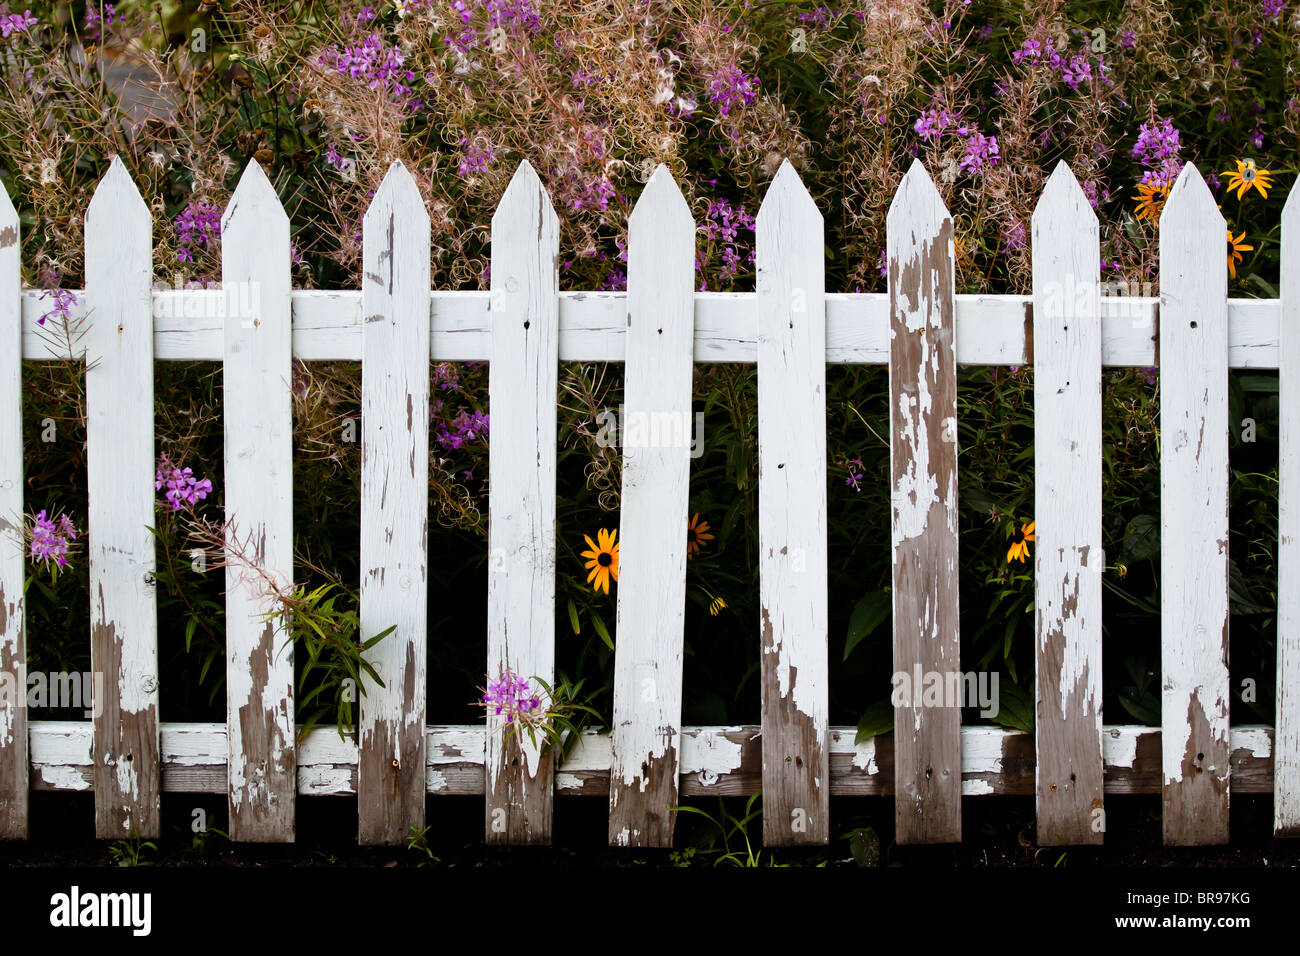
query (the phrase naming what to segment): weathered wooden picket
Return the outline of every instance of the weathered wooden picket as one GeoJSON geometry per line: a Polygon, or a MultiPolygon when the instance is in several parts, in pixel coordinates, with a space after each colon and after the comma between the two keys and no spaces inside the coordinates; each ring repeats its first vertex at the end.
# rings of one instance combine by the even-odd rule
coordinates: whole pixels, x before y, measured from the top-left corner
{"type": "MultiPolygon", "coordinates": [[[[395,163],[364,220],[364,279],[359,293],[291,290],[288,221],[259,165],[247,168],[223,219],[224,291],[153,291],[151,217],[122,163],[114,161],[86,213],[86,289],[72,315],[85,323],[92,667],[107,674],[104,704],[92,723],[26,721],[21,699],[0,703],[0,839],[27,837],[29,790],[94,790],[98,836],[158,835],[161,791],[227,793],[234,840],[293,841],[296,795],[357,794],[361,843],[397,844],[425,822],[426,794],[483,794],[487,841],[550,843],[554,794],[607,796],[611,845],[669,846],[681,796],[763,793],[766,844],[827,843],[830,795],[894,795],[899,843],[960,841],[962,795],[1036,793],[1040,844],[1102,842],[1104,793],[1162,793],[1166,843],[1226,842],[1229,792],[1275,793],[1275,832],[1300,836],[1300,198],[1283,212],[1280,300],[1227,299],[1224,221],[1196,168],[1185,167],[1161,218],[1161,299],[1102,295],[1096,218],[1066,165],[1051,175],[1033,219],[1033,296],[956,296],[952,218],[919,162],[905,176],[888,215],[888,294],[826,294],[822,217],[791,166],[782,166],[757,217],[757,293],[695,293],[693,217],[666,168],[655,172],[631,217],[627,293],[558,292],[558,223],[539,177],[523,162],[493,217],[491,292],[430,292],[430,223],[412,177],[395,163]],[[762,724],[757,727],[681,727],[689,446],[625,448],[613,729],[587,735],[564,764],[487,726],[425,725],[429,361],[490,361],[489,670],[553,679],[557,362],[625,362],[625,415],[688,413],[693,362],[756,363],[758,384],[762,724]],[[320,727],[294,746],[293,668],[256,581],[227,571],[227,723],[159,724],[153,540],[153,361],[221,360],[225,387],[225,509],[265,577],[293,581],[291,359],[363,361],[361,624],[366,634],[397,625],[370,657],[387,685],[362,699],[358,744],[320,727]],[[961,725],[958,702],[896,708],[896,732],[855,745],[853,728],[828,727],[826,364],[888,364],[890,371],[894,659],[896,671],[959,675],[956,366],[1033,364],[1035,387],[1037,733],[961,725]],[[1101,724],[1101,368],[1159,365],[1161,382],[1163,719],[1161,729],[1101,724]],[[1279,368],[1281,383],[1277,727],[1228,727],[1228,368],[1279,368]],[[232,288],[255,288],[252,306],[232,288]]],[[[66,359],[38,335],[40,292],[21,288],[19,218],[0,189],[0,531],[23,513],[21,360],[66,359]]],[[[0,547],[0,669],[25,688],[24,555],[10,533],[0,547]]]]}

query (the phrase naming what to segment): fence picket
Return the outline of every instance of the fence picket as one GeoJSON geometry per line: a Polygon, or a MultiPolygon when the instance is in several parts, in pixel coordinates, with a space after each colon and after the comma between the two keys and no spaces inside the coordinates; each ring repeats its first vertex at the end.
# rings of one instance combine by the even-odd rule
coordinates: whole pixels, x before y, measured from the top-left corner
{"type": "MultiPolygon", "coordinates": [[[[558,370],[558,222],[549,197],[532,166],[524,160],[515,173],[492,219],[490,404],[489,481],[488,676],[492,680],[507,669],[521,678],[554,681],[555,549],[558,370]]],[[[488,843],[550,844],[554,789],[554,751],[522,734],[507,734],[504,717],[488,713],[485,823],[488,843]]]]}
{"type": "Polygon", "coordinates": [[[1103,780],[1101,704],[1102,600],[1102,482],[1100,268],[1097,218],[1069,167],[1062,161],[1050,177],[1033,217],[1034,354],[1035,582],[1037,628],[1036,775],[1037,839],[1041,845],[1100,844],[1104,831],[1103,780]]]}
{"type": "Polygon", "coordinates": [[[0,184],[0,407],[0,839],[26,839],[28,830],[28,740],[25,701],[26,687],[25,586],[22,417],[22,329],[20,220],[4,187],[0,184]]]}
{"type": "Polygon", "coordinates": [[[1282,214],[1280,297],[1282,314],[1279,332],[1279,378],[1280,382],[1278,606],[1274,773],[1274,830],[1278,836],[1300,836],[1300,291],[1300,190],[1292,190],[1282,214]]]}
{"type": "Polygon", "coordinates": [[[948,675],[960,672],[958,583],[956,370],[953,225],[951,217],[924,166],[917,159],[902,180],[886,216],[891,324],[890,369],[893,655],[897,683],[894,691],[910,690],[895,709],[896,838],[900,844],[961,841],[961,751],[960,701],[942,700],[936,705],[927,704],[922,689],[938,675],[944,687],[952,685],[948,675]]]}
{"type": "Polygon", "coordinates": [[[225,302],[223,375],[225,516],[228,522],[226,577],[227,714],[229,757],[228,804],[231,839],[249,842],[293,842],[295,827],[296,774],[294,708],[294,654],[282,621],[269,617],[278,608],[269,587],[288,588],[294,579],[292,409],[289,388],[291,346],[289,221],[259,162],[249,162],[227,207],[222,224],[222,268],[225,302]]]}
{"type": "Polygon", "coordinates": [[[693,362],[694,220],[667,166],[658,167],[632,211],[629,226],[627,340],[624,394],[623,457],[609,827],[610,845],[671,847],[677,806],[680,748],[693,362]],[[654,440],[649,425],[657,421],[674,422],[677,440],[654,440]],[[640,431],[648,437],[644,444],[628,440],[640,431]]]}
{"type": "Polygon", "coordinates": [[[1228,841],[1229,772],[1228,637],[1228,396],[1227,273],[1224,253],[1226,224],[1198,170],[1188,162],[1171,191],[1160,220],[1160,280],[1161,586],[1163,810],[1163,841],[1170,845],[1216,844],[1228,841]]]}
{"type": "Polygon", "coordinates": [[[361,844],[404,844],[425,822],[425,721],[426,709],[428,448],[430,357],[430,221],[416,182],[400,162],[393,163],[364,217],[362,418],[361,635],[367,639],[393,625],[396,629],[365,653],[385,686],[368,686],[361,700],[359,776],[359,824],[361,844]]]}
{"type": "Polygon", "coordinates": [[[86,297],[91,318],[85,335],[86,363],[88,522],[92,670],[103,674],[104,701],[96,709],[94,743],[95,830],[97,838],[158,837],[160,830],[160,784],[156,600],[154,586],[155,546],[148,528],[154,526],[154,424],[153,413],[152,216],[120,158],[115,158],[93,195],[85,216],[86,297]]]}
{"type": "Polygon", "coordinates": [[[827,507],[826,460],[824,257],[823,218],[788,159],[770,185],[757,217],[759,534],[762,658],[763,838],[765,845],[824,844],[829,841],[827,507]]]}

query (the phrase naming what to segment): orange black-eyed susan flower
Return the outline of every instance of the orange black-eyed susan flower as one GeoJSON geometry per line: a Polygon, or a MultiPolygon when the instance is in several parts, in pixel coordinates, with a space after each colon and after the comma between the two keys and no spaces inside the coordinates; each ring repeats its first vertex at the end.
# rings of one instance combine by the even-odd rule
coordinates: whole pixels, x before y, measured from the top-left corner
{"type": "Polygon", "coordinates": [[[598,529],[597,542],[593,542],[590,536],[583,535],[590,549],[581,553],[581,557],[589,559],[584,566],[590,571],[586,582],[593,585],[593,589],[609,594],[609,579],[618,580],[619,547],[616,541],[617,530],[598,529]]]}
{"type": "Polygon", "coordinates": [[[1013,535],[1011,545],[1007,553],[1007,562],[1009,563],[1013,560],[1024,562],[1029,553],[1028,543],[1036,540],[1034,532],[1036,523],[1031,521],[1022,525],[1013,535]]]}
{"type": "Polygon", "coordinates": [[[1222,174],[1228,177],[1227,184],[1228,192],[1236,191],[1239,201],[1252,189],[1256,189],[1263,198],[1267,198],[1267,189],[1272,188],[1274,184],[1271,180],[1273,173],[1264,169],[1259,169],[1253,159],[1236,160],[1236,170],[1224,170],[1222,174]]]}
{"type": "Polygon", "coordinates": [[[712,540],[715,536],[707,532],[711,526],[705,521],[701,521],[697,512],[689,521],[687,531],[688,556],[697,553],[705,547],[708,541],[712,540]]]}
{"type": "Polygon", "coordinates": [[[1253,251],[1254,247],[1243,243],[1245,232],[1243,231],[1234,239],[1230,228],[1227,232],[1227,262],[1230,274],[1234,279],[1236,275],[1236,263],[1242,261],[1242,253],[1246,251],[1253,251]]]}
{"type": "Polygon", "coordinates": [[[1141,183],[1137,184],[1138,195],[1131,197],[1137,203],[1136,214],[1138,219],[1148,219],[1153,223],[1157,223],[1165,202],[1168,198],[1170,190],[1168,185],[1157,181],[1150,183],[1141,183]]]}

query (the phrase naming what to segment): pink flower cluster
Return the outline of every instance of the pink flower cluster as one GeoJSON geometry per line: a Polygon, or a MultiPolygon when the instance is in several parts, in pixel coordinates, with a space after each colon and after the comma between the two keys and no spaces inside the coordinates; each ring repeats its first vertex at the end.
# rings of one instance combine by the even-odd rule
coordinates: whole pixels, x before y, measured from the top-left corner
{"type": "Polygon", "coordinates": [[[1144,184],[1162,184],[1171,187],[1184,165],[1179,155],[1181,147],[1179,132],[1169,119],[1156,119],[1149,123],[1140,124],[1138,137],[1129,155],[1146,168],[1142,180],[1144,184]]]}
{"type": "Polygon", "coordinates": [[[25,32],[39,21],[32,14],[30,9],[26,9],[20,14],[11,12],[7,3],[0,3],[0,38],[7,38],[15,32],[25,32]]]}
{"type": "Polygon", "coordinates": [[[528,679],[517,676],[507,669],[499,678],[488,683],[487,691],[482,698],[483,706],[493,709],[495,715],[505,714],[507,723],[513,723],[517,716],[534,712],[541,707],[541,700],[534,692],[528,679]]]}
{"type": "Polygon", "coordinates": [[[175,512],[186,506],[193,506],[205,498],[213,490],[210,479],[196,479],[190,467],[178,468],[165,456],[161,456],[156,474],[155,487],[159,491],[166,487],[165,498],[175,512]]]}
{"type": "Polygon", "coordinates": [[[30,542],[29,557],[48,563],[52,560],[59,569],[67,566],[67,558],[70,542],[76,539],[79,533],[67,515],[60,516],[57,522],[47,516],[47,511],[43,509],[35,516],[30,533],[30,542]]]}
{"type": "Polygon", "coordinates": [[[1031,38],[1025,40],[1019,49],[1012,52],[1012,62],[1017,65],[1045,63],[1052,71],[1059,73],[1063,82],[1073,91],[1095,79],[1108,82],[1104,55],[1098,55],[1095,67],[1088,54],[1088,48],[1085,44],[1077,53],[1062,52],[1040,39],[1031,38]]]}
{"type": "Polygon", "coordinates": [[[193,262],[197,253],[201,250],[214,248],[220,240],[222,209],[214,204],[201,200],[191,200],[174,221],[179,248],[177,255],[178,260],[184,262],[193,262]]]}

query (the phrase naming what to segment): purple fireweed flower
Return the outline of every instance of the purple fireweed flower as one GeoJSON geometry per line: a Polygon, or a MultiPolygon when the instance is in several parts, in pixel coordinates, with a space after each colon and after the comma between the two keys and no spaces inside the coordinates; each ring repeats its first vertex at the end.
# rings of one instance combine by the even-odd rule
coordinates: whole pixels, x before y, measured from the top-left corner
{"type": "Polygon", "coordinates": [[[1263,16],[1269,20],[1276,21],[1288,8],[1288,4],[1283,0],[1262,0],[1260,7],[1260,11],[1263,16]]]}
{"type": "Polygon", "coordinates": [[[1012,52],[1012,60],[1014,64],[1019,65],[1026,61],[1037,62],[1044,54],[1042,41],[1037,39],[1026,39],[1020,48],[1012,52]]]}
{"type": "Polygon", "coordinates": [[[495,152],[491,144],[481,137],[471,143],[466,137],[462,137],[457,144],[463,149],[463,154],[458,167],[458,175],[463,178],[468,175],[475,173],[486,172],[495,161],[495,152]]]}
{"type": "Polygon", "coordinates": [[[497,679],[488,681],[486,692],[481,699],[482,705],[491,710],[496,715],[506,715],[506,723],[513,723],[518,716],[530,714],[542,708],[540,697],[534,692],[528,679],[515,675],[507,668],[497,679]]]}
{"type": "Polygon", "coordinates": [[[8,3],[0,3],[0,38],[7,38],[15,32],[25,32],[32,26],[36,25],[38,21],[32,14],[30,9],[26,9],[20,14],[11,12],[8,3]]]}
{"type": "Polygon", "coordinates": [[[987,167],[996,166],[999,158],[999,147],[995,136],[985,136],[976,129],[962,126],[956,132],[966,140],[966,152],[958,166],[963,172],[980,173],[987,167]]]}
{"type": "Polygon", "coordinates": [[[463,409],[450,422],[440,424],[434,437],[437,443],[445,450],[458,450],[475,441],[486,440],[489,434],[490,418],[488,413],[477,411],[467,411],[463,409]]]}
{"type": "Polygon", "coordinates": [[[165,455],[160,457],[156,471],[155,490],[166,488],[165,499],[170,504],[173,511],[180,511],[185,505],[192,506],[205,498],[213,490],[210,479],[196,479],[190,467],[178,468],[165,455]]]}
{"type": "Polygon", "coordinates": [[[697,248],[697,267],[701,274],[701,291],[707,290],[709,281],[721,285],[736,278],[740,273],[742,265],[754,262],[753,250],[746,251],[741,244],[748,245],[749,237],[741,237],[742,231],[754,235],[755,218],[746,211],[743,205],[735,206],[724,197],[710,202],[698,230],[706,240],[720,242],[721,269],[708,270],[708,248],[697,248]]]}
{"type": "Polygon", "coordinates": [[[1072,89],[1077,89],[1080,85],[1093,80],[1092,65],[1086,55],[1077,54],[1072,56],[1062,67],[1062,80],[1072,89]]]}
{"type": "Polygon", "coordinates": [[[174,221],[179,247],[177,255],[178,260],[184,262],[195,262],[195,255],[201,250],[214,249],[220,239],[222,209],[214,204],[201,200],[191,200],[174,221]]]}
{"type": "Polygon", "coordinates": [[[1140,124],[1138,137],[1130,152],[1130,156],[1146,168],[1142,181],[1145,184],[1158,183],[1171,186],[1184,165],[1179,156],[1181,147],[1180,134],[1169,119],[1140,124]]]}
{"type": "Polygon", "coordinates": [[[940,108],[933,108],[924,111],[914,125],[913,129],[922,140],[929,141],[939,139],[945,130],[955,125],[959,119],[959,115],[952,111],[940,108]]]}
{"type": "Polygon", "coordinates": [[[1003,247],[1005,250],[1014,252],[1023,249],[1025,242],[1025,224],[1017,218],[1011,218],[1004,223],[1001,230],[1003,247]]]}
{"type": "Polygon", "coordinates": [[[53,300],[53,307],[38,318],[38,324],[43,326],[48,318],[57,316],[64,322],[65,326],[70,318],[71,307],[78,301],[76,294],[61,287],[61,277],[49,270],[42,270],[41,279],[43,290],[41,294],[42,299],[48,298],[53,300]]]}
{"type": "Polygon", "coordinates": [[[355,168],[355,160],[340,154],[335,143],[331,141],[326,148],[325,160],[327,164],[334,168],[346,176],[352,172],[355,168]]]}
{"type": "Polygon", "coordinates": [[[370,33],[363,38],[361,43],[346,47],[332,46],[321,55],[320,61],[323,67],[333,70],[340,75],[364,81],[368,89],[384,91],[395,101],[411,107],[413,94],[409,84],[415,80],[415,72],[405,66],[405,56],[399,48],[389,43],[377,33],[370,33]]]}
{"type": "Polygon", "coordinates": [[[1122,48],[1130,51],[1134,49],[1136,45],[1136,34],[1130,30],[1125,30],[1120,33],[1119,43],[1122,48]]]}
{"type": "Polygon", "coordinates": [[[57,568],[67,567],[67,555],[70,543],[78,537],[79,532],[67,515],[61,515],[57,521],[47,516],[47,511],[43,509],[34,517],[29,533],[30,538],[29,557],[47,564],[53,562],[57,568]]]}
{"type": "Polygon", "coordinates": [[[847,462],[845,466],[848,474],[845,480],[846,486],[851,487],[856,491],[860,490],[860,483],[864,478],[864,474],[865,468],[860,458],[856,458],[847,462]]]}
{"type": "Polygon", "coordinates": [[[711,102],[718,104],[722,115],[729,115],[733,108],[743,105],[751,105],[756,101],[759,84],[758,78],[750,76],[738,67],[728,67],[710,75],[708,88],[711,102]]]}

